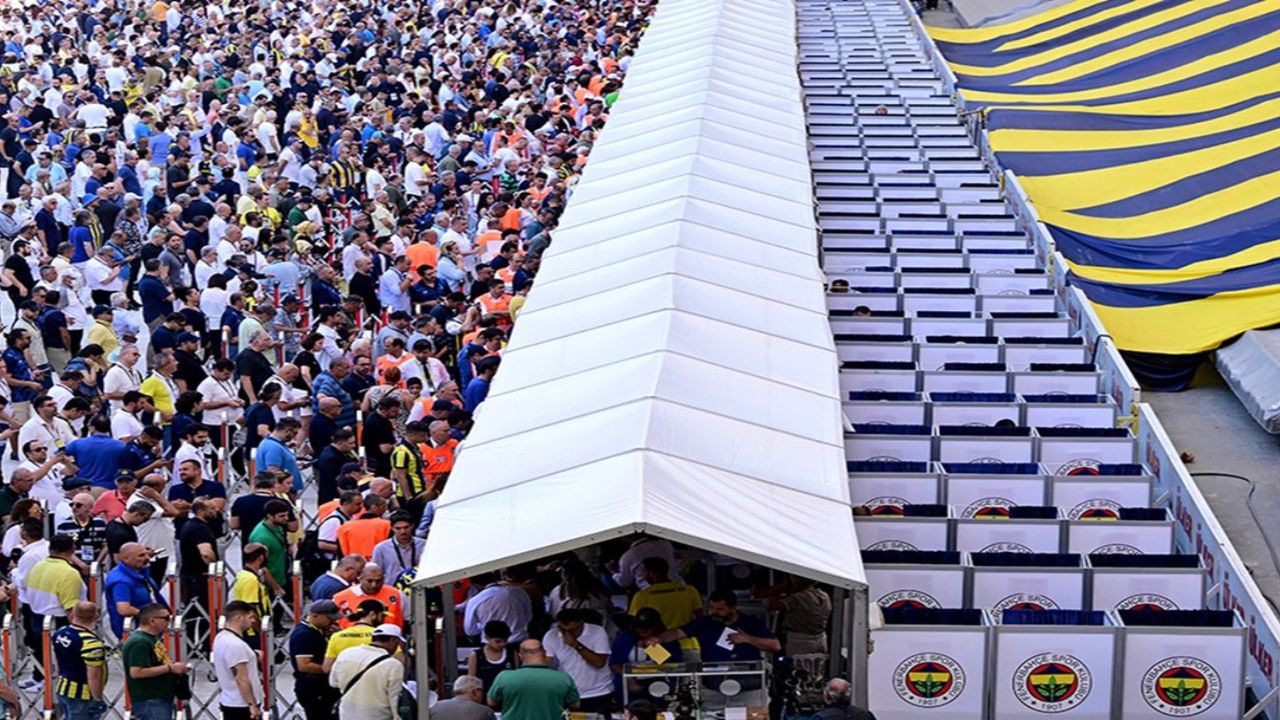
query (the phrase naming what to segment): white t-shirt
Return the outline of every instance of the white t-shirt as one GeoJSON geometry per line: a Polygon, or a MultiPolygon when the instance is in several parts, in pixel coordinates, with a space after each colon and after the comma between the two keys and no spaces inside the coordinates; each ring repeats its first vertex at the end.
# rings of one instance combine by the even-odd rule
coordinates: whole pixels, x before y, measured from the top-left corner
{"type": "Polygon", "coordinates": [[[85,264],[84,271],[87,287],[91,290],[120,291],[124,289],[124,281],[120,279],[118,273],[114,278],[110,277],[113,271],[111,267],[97,258],[92,258],[85,264]]]}
{"type": "MultiPolygon", "coordinates": [[[[206,403],[237,399],[238,395],[236,387],[231,380],[220,381],[209,375],[199,385],[197,389],[202,395],[206,403]]],[[[229,424],[239,421],[243,414],[243,408],[229,406],[205,411],[206,424],[213,425],[229,424]]]]}
{"type": "Polygon", "coordinates": [[[113,364],[107,371],[103,380],[103,392],[109,394],[128,392],[139,388],[143,378],[138,368],[128,368],[119,364],[113,364]]]}
{"type": "Polygon", "coordinates": [[[104,129],[108,126],[109,110],[105,105],[95,102],[79,107],[76,113],[77,119],[82,120],[85,124],[86,128],[91,130],[96,129],[104,129]]]}
{"type": "MultiPolygon", "coordinates": [[[[558,661],[560,669],[570,675],[577,687],[579,695],[584,698],[592,698],[607,695],[613,692],[612,671],[607,663],[601,668],[592,667],[580,653],[569,646],[558,627],[554,627],[543,637],[543,644],[546,652],[558,661]]],[[[607,632],[601,626],[585,623],[578,641],[590,651],[608,656],[611,648],[607,632]]]]}
{"type": "Polygon", "coordinates": [[[220,631],[215,640],[212,655],[215,672],[219,687],[219,704],[228,707],[247,708],[248,704],[242,696],[234,671],[236,667],[248,663],[248,674],[253,692],[255,704],[260,703],[263,697],[260,674],[257,670],[257,655],[240,636],[228,630],[220,631]]]}
{"type": "Polygon", "coordinates": [[[117,409],[111,417],[111,431],[112,437],[118,440],[122,440],[139,436],[142,432],[144,428],[143,424],[132,414],[122,409],[117,409]]]}

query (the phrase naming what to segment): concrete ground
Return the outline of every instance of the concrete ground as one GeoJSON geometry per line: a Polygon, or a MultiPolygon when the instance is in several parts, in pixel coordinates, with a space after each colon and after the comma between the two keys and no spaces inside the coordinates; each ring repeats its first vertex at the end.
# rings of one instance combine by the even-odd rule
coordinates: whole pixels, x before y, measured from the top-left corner
{"type": "Polygon", "coordinates": [[[1003,24],[1064,4],[1070,0],[951,0],[959,21],[959,27],[974,27],[1003,24]]]}
{"type": "Polygon", "coordinates": [[[1218,518],[1264,593],[1280,605],[1280,575],[1267,541],[1280,550],[1280,533],[1273,521],[1280,513],[1280,438],[1267,433],[1256,423],[1223,380],[1211,362],[1206,361],[1198,373],[1192,388],[1182,393],[1159,393],[1143,391],[1143,400],[1152,405],[1173,442],[1181,452],[1191,452],[1196,459],[1186,466],[1191,473],[1227,473],[1250,478],[1257,486],[1249,513],[1249,483],[1227,477],[1203,476],[1195,478],[1218,518]],[[1254,518],[1254,514],[1263,521],[1261,528],[1254,518]]]}

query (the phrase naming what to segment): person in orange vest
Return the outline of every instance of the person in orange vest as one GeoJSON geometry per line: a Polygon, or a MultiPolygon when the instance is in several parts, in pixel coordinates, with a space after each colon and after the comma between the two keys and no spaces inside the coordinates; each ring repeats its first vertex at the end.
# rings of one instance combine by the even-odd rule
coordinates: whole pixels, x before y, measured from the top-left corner
{"type": "MultiPolygon", "coordinates": [[[[333,600],[347,617],[358,609],[362,602],[369,600],[379,600],[386,609],[384,622],[403,628],[404,622],[404,600],[403,593],[394,587],[385,584],[385,570],[373,563],[367,563],[361,571],[356,584],[334,595],[333,600]]],[[[345,617],[340,621],[341,627],[349,627],[354,621],[345,617]]]]}
{"type": "MultiPolygon", "coordinates": [[[[387,371],[393,368],[397,371],[394,383],[397,387],[404,388],[404,365],[416,359],[413,354],[406,352],[404,339],[396,336],[391,336],[386,339],[384,354],[377,358],[376,367],[376,374],[380,382],[386,384],[390,383],[387,378],[387,371]]],[[[371,412],[366,407],[363,412],[371,412]]]]}
{"type": "Polygon", "coordinates": [[[371,558],[374,547],[380,542],[390,537],[390,522],[383,517],[387,509],[387,502],[383,497],[370,493],[363,500],[364,513],[357,518],[347,521],[338,528],[337,537],[339,547],[342,555],[357,554],[367,559],[371,558]]]}
{"type": "Polygon", "coordinates": [[[512,324],[510,317],[510,295],[507,294],[505,282],[497,277],[489,281],[489,292],[479,297],[477,303],[484,316],[495,317],[498,327],[504,330],[509,330],[512,324]]]}
{"type": "Polygon", "coordinates": [[[428,440],[419,446],[425,462],[424,472],[428,478],[429,486],[427,493],[432,498],[438,495],[442,485],[440,478],[450,473],[454,463],[456,451],[459,441],[451,437],[449,422],[437,420],[430,424],[429,429],[428,440]]]}
{"type": "MultiPolygon", "coordinates": [[[[510,295],[515,292],[514,281],[516,273],[524,267],[524,255],[520,253],[513,253],[510,258],[508,265],[496,271],[495,277],[503,282],[505,292],[510,295]]],[[[510,306],[508,302],[508,313],[510,310],[510,306]]]]}
{"type": "MultiPolygon", "coordinates": [[[[438,236],[435,230],[427,229],[420,233],[417,241],[407,247],[404,254],[409,260],[410,267],[416,277],[421,266],[425,265],[432,268],[436,267],[439,256],[438,236]]],[[[405,218],[401,223],[413,224],[413,220],[405,218]]]]}

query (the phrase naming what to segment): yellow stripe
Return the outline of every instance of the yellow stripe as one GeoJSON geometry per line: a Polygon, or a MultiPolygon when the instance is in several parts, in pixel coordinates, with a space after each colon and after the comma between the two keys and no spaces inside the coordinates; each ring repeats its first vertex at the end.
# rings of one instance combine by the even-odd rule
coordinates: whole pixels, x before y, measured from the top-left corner
{"type": "Polygon", "coordinates": [[[1212,350],[1222,342],[1247,330],[1280,322],[1280,286],[1272,286],[1222,293],[1208,298],[1176,304],[1139,308],[1118,308],[1093,303],[1099,318],[1123,350],[1170,354],[1187,354],[1212,350]]]}
{"type": "Polygon", "coordinates": [[[1166,678],[1159,681],[1160,686],[1166,688],[1177,687],[1184,684],[1187,688],[1198,689],[1204,686],[1205,682],[1203,679],[1183,678],[1166,678]]]}
{"type": "Polygon", "coordinates": [[[1265,67],[1248,73],[1206,85],[1150,98],[1097,106],[1061,104],[1116,96],[1108,87],[1093,91],[1072,93],[1022,94],[962,90],[963,96],[967,101],[995,106],[1014,103],[1035,103],[1039,104],[1009,105],[1015,109],[1059,112],[1074,111],[1104,114],[1126,114],[1166,116],[1197,113],[1222,108],[1272,92],[1276,89],[1276,67],[1265,67]]]}
{"type": "Polygon", "coordinates": [[[1133,130],[1107,131],[1040,130],[1016,128],[1008,128],[989,131],[989,141],[994,152],[1055,152],[1067,149],[1077,152],[1141,147],[1198,138],[1251,126],[1280,116],[1280,97],[1235,113],[1217,118],[1173,127],[1133,130]]]}
{"type": "Polygon", "coordinates": [[[908,679],[913,682],[917,682],[929,680],[944,682],[950,678],[950,674],[946,672],[913,672],[908,674],[908,679]]]}
{"type": "MultiPolygon", "coordinates": [[[[1093,59],[1075,63],[1068,67],[1016,82],[1015,87],[1057,84],[1080,78],[1096,72],[1110,69],[1123,63],[1185,43],[1192,42],[1210,33],[1274,12],[1274,8],[1266,3],[1260,3],[1207,19],[1201,22],[1126,46],[1093,59]]],[[[1194,6],[1200,3],[1190,3],[1194,6]]]]}
{"type": "Polygon", "coordinates": [[[1077,0],[1059,7],[1004,24],[981,28],[956,28],[926,27],[928,34],[937,41],[964,44],[981,43],[1049,24],[1053,21],[1096,5],[1105,0],[1077,0]]]}
{"type": "Polygon", "coordinates": [[[1280,257],[1280,239],[1255,245],[1245,250],[1226,256],[1198,262],[1176,269],[1163,270],[1102,267],[1078,264],[1068,260],[1068,268],[1083,278],[1111,284],[1163,284],[1193,280],[1264,262],[1280,257]]]}
{"type": "MultiPolygon", "coordinates": [[[[1115,41],[1125,40],[1135,34],[1184,17],[1211,7],[1224,4],[1233,0],[1198,0],[1158,12],[1093,35],[997,66],[988,67],[951,63],[952,70],[958,75],[981,77],[999,76],[1033,68],[1115,41]]],[[[1192,26],[1196,27],[1234,14],[1229,13],[1192,26]]],[[[1170,35],[1161,35],[1151,40],[1160,41],[1170,35]]]]}
{"type": "Polygon", "coordinates": [[[1135,0],[1117,7],[1097,13],[1088,17],[1069,22],[1056,25],[1038,33],[1016,40],[1009,41],[997,48],[995,52],[1002,52],[1027,48],[1056,39],[1071,33],[1131,12],[1164,2],[1164,0],[1135,0]]]}
{"type": "Polygon", "coordinates": [[[1028,195],[1039,205],[1045,202],[1056,208],[1067,209],[1085,208],[1135,197],[1162,188],[1173,182],[1216,169],[1275,149],[1280,146],[1280,128],[1227,143],[1151,160],[1084,171],[1040,176],[1023,176],[1020,181],[1028,195]]]}
{"type": "Polygon", "coordinates": [[[1072,682],[1076,679],[1074,673],[1066,672],[1068,673],[1051,673],[1031,675],[1028,680],[1033,685],[1040,685],[1055,682],[1061,684],[1068,684],[1072,682]]]}
{"type": "Polygon", "coordinates": [[[1140,215],[1116,218],[1089,217],[1070,212],[1037,206],[1037,211],[1044,222],[1078,232],[1114,239],[1130,239],[1161,235],[1194,227],[1238,213],[1274,199],[1280,183],[1280,170],[1241,183],[1176,206],[1140,215]]]}

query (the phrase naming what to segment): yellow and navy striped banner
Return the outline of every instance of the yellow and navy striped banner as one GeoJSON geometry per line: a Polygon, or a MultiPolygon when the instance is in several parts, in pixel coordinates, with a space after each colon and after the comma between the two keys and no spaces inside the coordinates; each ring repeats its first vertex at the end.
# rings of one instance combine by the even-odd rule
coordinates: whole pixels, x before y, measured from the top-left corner
{"type": "Polygon", "coordinates": [[[1043,13],[999,26],[970,29],[930,28],[929,32],[954,71],[968,109],[984,108],[990,145],[1002,166],[1015,172],[1073,273],[1072,282],[1085,292],[1121,349],[1166,354],[1188,354],[1209,350],[1247,330],[1280,323],[1280,0],[1075,0],[1043,13]]]}

